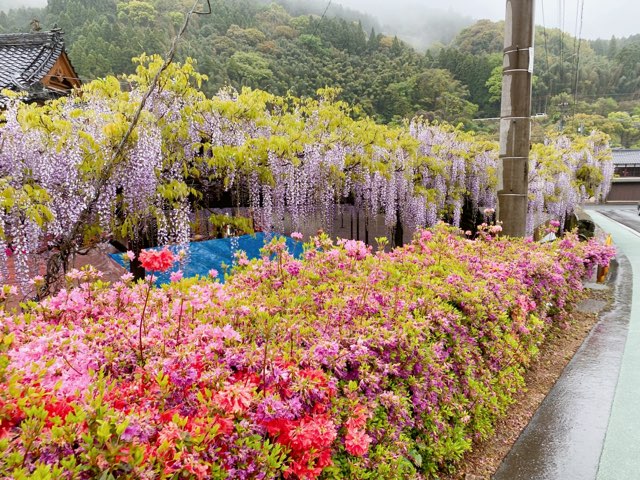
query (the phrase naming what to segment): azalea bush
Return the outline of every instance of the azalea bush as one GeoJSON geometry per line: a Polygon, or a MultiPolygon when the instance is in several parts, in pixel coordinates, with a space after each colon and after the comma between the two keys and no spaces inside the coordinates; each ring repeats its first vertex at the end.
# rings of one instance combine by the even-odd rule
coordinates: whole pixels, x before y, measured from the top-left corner
{"type": "MultiPolygon", "coordinates": [[[[310,239],[301,260],[289,256],[282,242],[269,243],[261,260],[241,262],[224,285],[213,278],[180,279],[159,289],[125,279],[112,285],[93,279],[91,272],[72,272],[66,289],[19,314],[0,312],[0,478],[116,478],[311,479],[320,478],[387,479],[426,478],[454,467],[474,440],[491,435],[494,423],[523,386],[523,371],[536,354],[550,328],[562,321],[581,294],[581,279],[613,256],[613,250],[595,242],[581,243],[572,234],[549,244],[484,235],[472,241],[456,229],[441,225],[431,231],[418,231],[413,242],[400,249],[372,254],[371,248],[355,240],[333,242],[325,236],[310,239]]],[[[163,258],[142,258],[162,270],[163,258]]]]}

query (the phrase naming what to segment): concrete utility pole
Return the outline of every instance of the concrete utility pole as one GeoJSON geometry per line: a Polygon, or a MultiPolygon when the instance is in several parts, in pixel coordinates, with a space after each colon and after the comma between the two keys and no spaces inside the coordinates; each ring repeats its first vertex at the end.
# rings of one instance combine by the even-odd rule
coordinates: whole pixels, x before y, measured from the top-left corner
{"type": "Polygon", "coordinates": [[[532,72],[533,68],[534,13],[534,0],[506,0],[506,12],[500,130],[500,140],[498,180],[498,219],[502,222],[503,234],[511,236],[524,237],[526,230],[526,220],[528,196],[528,166],[530,143],[532,72]]]}

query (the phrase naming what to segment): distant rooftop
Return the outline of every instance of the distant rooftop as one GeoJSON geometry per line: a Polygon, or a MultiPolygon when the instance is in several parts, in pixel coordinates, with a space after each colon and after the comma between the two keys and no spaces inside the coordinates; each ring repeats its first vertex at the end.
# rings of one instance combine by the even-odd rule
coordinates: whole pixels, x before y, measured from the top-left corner
{"type": "Polygon", "coordinates": [[[640,150],[626,149],[612,149],[612,156],[613,162],[615,166],[623,165],[640,164],[640,150]]]}
{"type": "Polygon", "coordinates": [[[58,97],[67,93],[73,88],[81,85],[65,53],[63,35],[60,29],[54,29],[47,32],[0,34],[0,90],[5,89],[29,92],[29,100],[35,101],[58,97]]]}

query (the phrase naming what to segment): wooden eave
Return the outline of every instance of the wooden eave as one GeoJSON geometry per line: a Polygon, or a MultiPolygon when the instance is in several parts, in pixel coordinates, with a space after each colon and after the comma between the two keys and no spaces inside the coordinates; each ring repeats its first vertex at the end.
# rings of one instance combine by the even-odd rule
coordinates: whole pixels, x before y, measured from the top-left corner
{"type": "Polygon", "coordinates": [[[81,83],[76,72],[73,68],[65,51],[63,51],[47,74],[43,77],[41,81],[44,86],[51,90],[67,93],[69,90],[81,88],[81,83]]]}

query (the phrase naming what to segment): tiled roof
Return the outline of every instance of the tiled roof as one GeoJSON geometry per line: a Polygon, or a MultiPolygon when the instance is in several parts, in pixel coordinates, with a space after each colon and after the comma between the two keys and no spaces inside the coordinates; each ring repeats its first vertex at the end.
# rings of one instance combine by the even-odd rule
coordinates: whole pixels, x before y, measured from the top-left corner
{"type": "Polygon", "coordinates": [[[620,149],[612,149],[612,158],[614,165],[640,164],[640,150],[620,149]]]}
{"type": "Polygon", "coordinates": [[[41,81],[50,71],[64,50],[64,44],[61,31],[56,29],[49,32],[0,34],[0,90],[5,88],[17,91],[27,90],[35,84],[41,81]]]}

